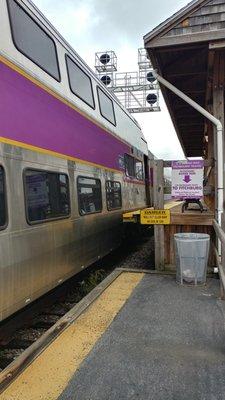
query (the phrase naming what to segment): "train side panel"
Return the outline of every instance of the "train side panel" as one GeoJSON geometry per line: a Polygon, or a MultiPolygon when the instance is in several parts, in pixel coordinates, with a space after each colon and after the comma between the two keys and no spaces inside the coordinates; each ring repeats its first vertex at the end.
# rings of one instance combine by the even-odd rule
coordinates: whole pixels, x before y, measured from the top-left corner
{"type": "MultiPolygon", "coordinates": [[[[31,2],[18,0],[16,4],[22,7],[32,19],[54,42],[57,54],[60,79],[55,79],[15,47],[11,30],[7,4],[7,0],[0,0],[0,22],[1,30],[0,53],[0,169],[4,168],[5,186],[1,180],[1,202],[5,195],[7,222],[0,226],[0,322],[18,310],[86,267],[119,245],[122,234],[122,212],[146,207],[146,188],[144,176],[137,176],[136,172],[130,175],[125,162],[126,154],[139,164],[147,162],[148,150],[142,133],[138,125],[128,113],[97,79],[89,68],[61,37],[31,2]],[[32,224],[28,219],[27,197],[25,180],[26,170],[46,172],[50,174],[61,174],[68,179],[70,210],[66,216],[45,221],[39,220],[32,224]],[[89,78],[93,89],[94,106],[91,107],[71,92],[65,60],[68,55],[76,62],[89,78]],[[78,187],[79,177],[100,182],[102,208],[97,212],[91,212],[84,215],[79,203],[80,193],[78,187]],[[121,185],[122,205],[110,210],[106,198],[106,185],[108,181],[121,185]],[[113,106],[115,117],[115,124],[103,117],[97,93],[100,87],[113,106]]],[[[33,190],[39,190],[34,183],[33,190]]],[[[1,213],[5,204],[1,203],[1,213]]],[[[40,192],[42,202],[44,194],[40,192]]]]}
{"type": "Polygon", "coordinates": [[[0,321],[72,276],[117,247],[122,239],[122,214],[124,210],[134,209],[143,206],[144,185],[139,183],[131,183],[125,180],[123,174],[65,160],[2,143],[0,163],[4,168],[6,180],[8,223],[7,227],[0,233],[0,246],[1,250],[0,269],[0,282],[1,304],[0,321]],[[70,186],[70,196],[71,212],[68,218],[44,222],[33,225],[29,225],[27,221],[24,188],[24,173],[27,169],[31,169],[64,173],[68,175],[70,186]],[[102,212],[81,216],[79,210],[77,187],[76,181],[79,176],[101,179],[102,201],[102,212]],[[122,209],[107,211],[105,184],[107,180],[120,182],[122,193],[122,209]]]}

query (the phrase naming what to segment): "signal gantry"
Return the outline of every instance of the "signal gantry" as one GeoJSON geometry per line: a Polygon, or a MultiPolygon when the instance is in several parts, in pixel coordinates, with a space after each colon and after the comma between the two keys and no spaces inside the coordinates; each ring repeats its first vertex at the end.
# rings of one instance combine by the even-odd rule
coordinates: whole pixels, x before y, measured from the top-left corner
{"type": "Polygon", "coordinates": [[[153,68],[149,59],[148,58],[145,48],[138,48],[138,71],[128,72],[117,72],[117,57],[114,51],[96,52],[95,55],[95,68],[97,77],[101,80],[110,91],[116,95],[116,96],[127,110],[131,113],[138,113],[160,111],[159,100],[159,86],[153,75],[153,68]]]}

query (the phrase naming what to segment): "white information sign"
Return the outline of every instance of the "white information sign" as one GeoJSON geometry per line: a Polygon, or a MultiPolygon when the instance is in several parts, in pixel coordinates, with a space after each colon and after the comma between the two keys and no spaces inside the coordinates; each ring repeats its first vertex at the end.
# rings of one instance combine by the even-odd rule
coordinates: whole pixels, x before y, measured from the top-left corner
{"type": "Polygon", "coordinates": [[[194,160],[188,161],[172,161],[172,198],[179,199],[189,199],[187,198],[199,199],[203,197],[203,170],[204,164],[203,160],[194,160]]]}

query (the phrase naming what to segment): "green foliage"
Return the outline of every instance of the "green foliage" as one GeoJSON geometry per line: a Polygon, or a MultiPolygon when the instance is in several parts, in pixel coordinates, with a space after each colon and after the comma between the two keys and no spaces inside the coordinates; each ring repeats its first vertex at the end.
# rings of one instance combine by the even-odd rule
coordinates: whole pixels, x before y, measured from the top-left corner
{"type": "Polygon", "coordinates": [[[80,283],[80,289],[82,293],[83,297],[84,296],[90,292],[93,289],[104,279],[106,275],[106,271],[102,270],[104,269],[101,269],[94,271],[86,278],[81,282],[80,283]]]}

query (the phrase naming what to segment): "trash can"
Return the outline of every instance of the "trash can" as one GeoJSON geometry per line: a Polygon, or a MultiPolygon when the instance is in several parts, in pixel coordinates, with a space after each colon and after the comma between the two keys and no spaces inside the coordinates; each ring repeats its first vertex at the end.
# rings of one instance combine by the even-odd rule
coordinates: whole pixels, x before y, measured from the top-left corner
{"type": "Polygon", "coordinates": [[[210,241],[210,237],[208,234],[198,233],[178,233],[174,235],[175,245],[176,271],[176,279],[178,283],[183,284],[195,285],[202,284],[206,284],[206,277],[208,261],[210,241]]]}

